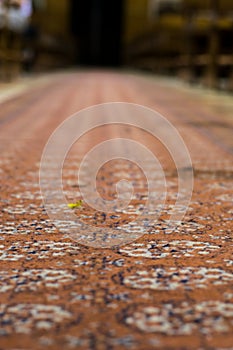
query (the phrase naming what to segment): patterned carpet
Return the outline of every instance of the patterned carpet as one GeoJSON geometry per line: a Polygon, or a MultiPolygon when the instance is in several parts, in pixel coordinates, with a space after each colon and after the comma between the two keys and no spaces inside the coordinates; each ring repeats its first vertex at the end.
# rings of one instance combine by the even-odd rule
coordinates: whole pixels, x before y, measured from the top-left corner
{"type": "MultiPolygon", "coordinates": [[[[63,349],[136,349],[140,350],[161,349],[188,349],[228,350],[233,349],[233,311],[232,204],[233,170],[232,143],[233,105],[230,97],[192,89],[171,81],[134,74],[96,71],[52,74],[44,79],[35,78],[31,87],[1,103],[0,116],[0,185],[1,189],[0,214],[0,350],[63,349]],[[177,181],[171,161],[157,141],[154,146],[150,136],[138,131],[118,130],[120,135],[128,135],[157,150],[166,175],[167,187],[167,198],[158,220],[143,232],[143,236],[133,242],[111,248],[99,249],[79,244],[67,234],[60,233],[49,219],[42,201],[39,184],[39,171],[41,154],[49,136],[60,123],[73,113],[85,107],[109,101],[124,101],[145,105],[162,113],[179,131],[188,147],[193,162],[195,179],[192,199],[182,225],[169,234],[165,231],[177,189],[177,181]]],[[[99,227],[116,227],[123,223],[129,233],[132,228],[130,223],[140,210],[147,192],[143,175],[136,172],[132,164],[117,162],[106,164],[100,175],[100,191],[104,188],[110,199],[114,197],[113,187],[118,178],[118,172],[130,174],[135,182],[137,196],[122,214],[108,215],[94,211],[85,204],[74,210],[79,217],[99,227]]],[[[64,192],[69,203],[77,199],[78,191],[76,187],[74,171],[80,165],[81,157],[91,146],[109,137],[109,132],[99,129],[94,136],[87,133],[70,155],[64,166],[64,192]]]]}

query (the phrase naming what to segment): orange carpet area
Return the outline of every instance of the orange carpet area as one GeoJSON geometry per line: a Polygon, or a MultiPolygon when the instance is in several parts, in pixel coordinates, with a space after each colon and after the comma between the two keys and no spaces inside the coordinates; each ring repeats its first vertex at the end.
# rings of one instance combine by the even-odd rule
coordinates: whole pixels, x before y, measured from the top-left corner
{"type": "MultiPolygon", "coordinates": [[[[232,95],[189,87],[175,80],[127,72],[84,70],[48,74],[0,87],[0,254],[0,350],[73,349],[112,350],[189,349],[228,350],[233,349],[233,278],[232,237],[233,139],[232,135],[233,119],[232,95]],[[106,102],[125,102],[144,106],[158,112],[175,127],[184,141],[192,161],[194,178],[194,185],[191,200],[181,224],[168,232],[168,222],[177,196],[177,173],[174,162],[168,151],[157,138],[141,129],[130,125],[115,125],[98,127],[83,135],[69,152],[63,166],[63,187],[66,204],[80,203],[71,210],[76,217],[92,227],[116,232],[120,226],[124,226],[126,236],[139,233],[138,238],[101,248],[95,241],[88,238],[90,231],[84,230],[80,239],[73,239],[68,221],[64,222],[63,230],[58,230],[48,213],[40,191],[39,174],[42,153],[49,138],[57,127],[71,115],[88,107],[106,102]],[[129,205],[124,210],[111,213],[97,210],[80,197],[81,184],[77,185],[77,170],[84,156],[96,145],[114,138],[131,139],[143,145],[157,157],[165,176],[167,193],[163,206],[156,207],[149,212],[151,224],[134,227],[131,223],[139,214],[147,196],[146,178],[141,170],[131,162],[111,159],[99,170],[97,188],[101,196],[108,200],[116,199],[116,182],[125,178],[135,186],[135,192],[129,205]],[[157,218],[158,207],[162,209],[157,218]]],[[[60,134],[61,145],[67,135],[60,134]]],[[[80,125],[80,130],[89,121],[85,120],[80,125]]],[[[90,168],[85,181],[89,181],[90,168]]]]}

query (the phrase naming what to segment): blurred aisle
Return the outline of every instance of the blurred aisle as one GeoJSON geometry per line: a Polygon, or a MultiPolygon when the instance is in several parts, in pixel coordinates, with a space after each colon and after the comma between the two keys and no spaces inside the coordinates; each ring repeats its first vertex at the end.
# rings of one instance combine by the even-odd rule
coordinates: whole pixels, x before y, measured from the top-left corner
{"type": "MultiPolygon", "coordinates": [[[[0,86],[0,185],[1,189],[0,210],[0,326],[1,348],[6,349],[139,349],[231,349],[233,341],[233,299],[232,288],[233,276],[232,245],[233,125],[233,107],[232,96],[188,87],[174,80],[164,79],[134,73],[94,70],[50,74],[15,84],[7,90],[0,86]],[[176,196],[177,183],[174,165],[165,148],[150,135],[139,129],[125,127],[98,129],[86,135],[77,145],[64,167],[64,189],[68,201],[74,201],[76,191],[74,175],[78,161],[72,156],[83,156],[93,145],[112,137],[126,137],[142,143],[156,154],[165,171],[168,195],[160,217],[139,240],[125,246],[102,250],[80,245],[66,235],[59,233],[49,219],[43,206],[40,193],[38,173],[42,151],[48,139],[57,126],[72,114],[85,108],[100,103],[117,101],[134,103],[154,109],[168,119],[182,135],[192,158],[195,178],[193,197],[183,223],[170,235],[165,233],[166,223],[176,196]]],[[[130,165],[128,172],[136,184],[140,177],[140,195],[122,215],[111,216],[94,212],[84,204],[75,213],[95,225],[105,225],[110,228],[126,222],[130,232],[130,219],[137,214],[143,204],[147,191],[142,179],[130,165]]],[[[111,198],[118,171],[123,174],[126,168],[120,163],[107,165],[103,170],[100,186],[111,198]]]]}
{"type": "MultiPolygon", "coordinates": [[[[195,166],[195,160],[199,163],[202,158],[204,159],[202,166],[207,166],[221,167],[221,162],[227,162],[228,154],[232,153],[233,146],[232,135],[232,96],[226,94],[198,88],[193,89],[174,79],[152,78],[148,75],[138,75],[133,73],[121,74],[109,71],[94,71],[83,72],[59,73],[38,76],[34,79],[28,78],[16,83],[1,85],[0,90],[0,101],[4,102],[1,109],[1,125],[5,124],[6,129],[0,128],[4,139],[14,139],[14,131],[19,139],[28,138],[39,138],[45,142],[49,135],[60,122],[74,113],[84,108],[101,103],[123,101],[143,105],[155,110],[163,115],[176,126],[184,138],[190,151],[193,155],[192,159],[195,166]],[[18,125],[27,121],[31,127],[26,130],[17,129],[18,125]],[[218,161],[211,150],[213,146],[217,149],[220,156],[218,161]],[[7,123],[14,118],[14,125],[7,123]],[[197,136],[201,142],[195,142],[197,136]],[[5,101],[12,97],[12,101],[5,101]],[[191,128],[193,133],[188,133],[191,128]],[[44,127],[46,124],[46,132],[44,127]]],[[[37,140],[33,144],[41,146],[45,144],[37,140]]],[[[22,145],[26,141],[21,140],[22,145]]]]}

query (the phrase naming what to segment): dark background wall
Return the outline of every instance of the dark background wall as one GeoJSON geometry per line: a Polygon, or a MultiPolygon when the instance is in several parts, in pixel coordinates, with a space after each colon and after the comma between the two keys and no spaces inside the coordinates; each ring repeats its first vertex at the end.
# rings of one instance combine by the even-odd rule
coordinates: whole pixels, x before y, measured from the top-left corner
{"type": "Polygon", "coordinates": [[[121,60],[122,29],[123,23],[123,0],[71,0],[70,15],[71,30],[76,40],[77,56],[77,63],[88,65],[92,65],[115,66],[120,64],[121,60]]]}

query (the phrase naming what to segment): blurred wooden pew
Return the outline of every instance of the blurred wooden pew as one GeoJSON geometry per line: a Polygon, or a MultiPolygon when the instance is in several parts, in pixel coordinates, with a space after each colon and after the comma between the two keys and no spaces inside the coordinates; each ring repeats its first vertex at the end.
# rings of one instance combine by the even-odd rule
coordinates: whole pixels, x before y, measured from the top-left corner
{"type": "Polygon", "coordinates": [[[9,0],[4,1],[0,2],[0,79],[6,81],[14,79],[19,75],[21,63],[22,41],[22,28],[24,24],[23,19],[19,15],[20,2],[9,0]]]}
{"type": "Polygon", "coordinates": [[[0,31],[0,79],[4,81],[10,81],[17,78],[19,75],[21,68],[22,52],[21,47],[22,49],[22,39],[20,34],[12,31],[7,28],[2,28],[0,31]]]}
{"type": "Polygon", "coordinates": [[[233,4],[232,0],[183,0],[180,7],[180,11],[176,13],[165,13],[155,18],[154,22],[150,27],[145,29],[144,33],[133,40],[126,48],[126,62],[136,67],[153,71],[153,72],[178,76],[191,83],[197,83],[212,88],[232,90],[233,64],[233,4]]]}

